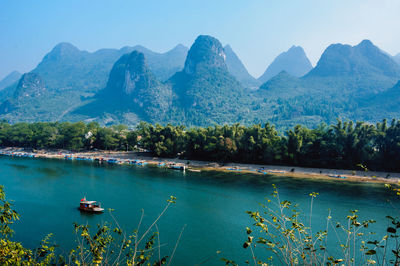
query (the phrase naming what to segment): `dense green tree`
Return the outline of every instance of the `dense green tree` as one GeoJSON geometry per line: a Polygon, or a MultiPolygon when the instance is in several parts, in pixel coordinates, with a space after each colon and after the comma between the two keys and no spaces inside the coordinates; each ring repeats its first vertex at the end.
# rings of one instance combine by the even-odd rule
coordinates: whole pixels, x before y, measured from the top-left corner
{"type": "Polygon", "coordinates": [[[389,126],[386,120],[374,125],[361,122],[339,121],[330,126],[322,124],[313,129],[298,125],[282,134],[277,131],[273,125],[267,123],[263,127],[260,123],[247,127],[237,123],[232,125],[186,128],[182,126],[151,124],[142,122],[134,129],[129,129],[123,125],[107,127],[102,127],[97,123],[41,122],[29,124],[25,123],[10,124],[4,121],[0,121],[0,145],[4,147],[9,146],[31,148],[50,148],[76,150],[89,150],[93,149],[114,150],[132,150],[137,149],[146,150],[156,156],[165,157],[177,157],[202,160],[224,162],[230,161],[235,162],[269,164],[281,164],[297,166],[354,169],[361,169],[400,171],[400,121],[393,120],[389,126]]]}

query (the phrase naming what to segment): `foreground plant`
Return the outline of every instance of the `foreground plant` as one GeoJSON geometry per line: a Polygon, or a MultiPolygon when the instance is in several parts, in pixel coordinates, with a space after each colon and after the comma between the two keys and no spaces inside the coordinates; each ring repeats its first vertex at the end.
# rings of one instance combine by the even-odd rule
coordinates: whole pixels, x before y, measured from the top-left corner
{"type": "Polygon", "coordinates": [[[180,235],[171,257],[167,260],[168,256],[161,257],[160,247],[161,248],[158,236],[158,232],[154,230],[157,226],[157,223],[170,206],[176,202],[176,198],[172,196],[167,200],[167,204],[161,213],[145,231],[143,234],[139,234],[141,224],[144,213],[142,213],[138,227],[131,235],[122,230],[117,221],[112,214],[112,209],[110,212],[113,222],[97,226],[96,232],[92,235],[89,225],[84,225],[74,224],[78,244],[76,248],[70,251],[67,260],[57,252],[57,246],[51,243],[51,234],[47,235],[41,242],[39,247],[35,249],[27,249],[20,243],[10,240],[14,232],[9,226],[19,219],[19,215],[16,211],[12,209],[12,204],[6,200],[3,186],[0,186],[0,265],[145,265],[157,265],[170,264],[179,241],[180,235]],[[155,259],[154,252],[158,250],[158,255],[155,259]]]}
{"type": "MultiPolygon", "coordinates": [[[[314,200],[319,193],[311,193],[310,212],[309,217],[304,216],[297,210],[297,206],[286,200],[281,201],[277,188],[274,185],[273,200],[267,200],[267,204],[262,205],[264,212],[247,212],[254,222],[252,228],[246,227],[247,239],[242,246],[250,250],[253,264],[267,265],[271,264],[290,265],[375,265],[400,264],[400,247],[398,231],[400,227],[400,222],[395,218],[387,216],[390,222],[385,235],[379,240],[368,240],[374,233],[367,228],[376,221],[372,220],[360,221],[356,210],[350,211],[344,224],[333,222],[330,211],[326,219],[326,227],[323,231],[313,232],[312,223],[312,211],[314,200]],[[258,258],[255,254],[258,248],[262,247],[272,255],[267,258],[258,258]],[[336,240],[337,246],[328,245],[328,237],[331,233],[336,240]]],[[[225,260],[226,264],[237,264],[233,261],[225,260]]]]}

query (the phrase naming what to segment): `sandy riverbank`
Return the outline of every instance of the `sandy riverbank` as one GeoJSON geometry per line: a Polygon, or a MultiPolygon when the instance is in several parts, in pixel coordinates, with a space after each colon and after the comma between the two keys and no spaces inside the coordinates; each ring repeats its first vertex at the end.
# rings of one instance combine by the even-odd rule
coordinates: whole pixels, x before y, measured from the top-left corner
{"type": "Polygon", "coordinates": [[[159,165],[160,163],[184,165],[188,171],[220,171],[229,172],[248,173],[262,175],[271,175],[297,178],[320,179],[343,181],[360,182],[387,183],[398,184],[400,180],[400,173],[367,171],[369,172],[349,170],[313,168],[267,165],[248,164],[232,163],[220,163],[205,161],[187,160],[152,157],[145,153],[130,152],[100,151],[73,152],[62,150],[28,150],[20,148],[5,148],[0,151],[8,153],[17,152],[25,152],[32,154],[39,158],[44,158],[65,159],[65,155],[71,155],[76,158],[76,157],[107,160],[112,158],[119,160],[122,164],[134,160],[139,160],[144,161],[150,165],[159,165]]]}

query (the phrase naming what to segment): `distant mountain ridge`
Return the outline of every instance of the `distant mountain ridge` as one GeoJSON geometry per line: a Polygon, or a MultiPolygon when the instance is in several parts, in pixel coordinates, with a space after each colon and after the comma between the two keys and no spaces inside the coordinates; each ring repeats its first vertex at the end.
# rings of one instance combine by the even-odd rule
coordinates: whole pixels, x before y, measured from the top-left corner
{"type": "Polygon", "coordinates": [[[228,70],[239,82],[243,84],[243,86],[252,88],[257,87],[261,84],[259,81],[249,74],[246,68],[233,50],[230,45],[225,45],[224,50],[226,57],[226,63],[228,70]]]}
{"type": "MultiPolygon", "coordinates": [[[[60,44],[47,54],[35,70],[23,76],[19,82],[0,91],[0,118],[13,122],[24,121],[95,121],[106,125],[122,123],[134,125],[141,121],[164,124],[169,123],[191,126],[207,126],[215,124],[236,123],[250,124],[272,122],[282,129],[300,124],[312,127],[322,123],[333,123],[338,118],[373,122],[388,116],[400,117],[400,109],[396,106],[400,98],[400,67],[393,58],[366,39],[356,46],[336,44],[327,47],[316,66],[305,75],[299,74],[294,75],[282,69],[262,84],[258,90],[248,90],[254,81],[238,57],[229,46],[223,47],[218,39],[207,35],[199,35],[189,50],[180,44],[165,54],[155,53],[141,46],[99,50],[93,53],[82,51],[67,43],[60,44]]],[[[302,62],[309,62],[302,48],[294,47],[283,53],[269,69],[281,69],[288,65],[298,65],[290,54],[298,54],[293,58],[302,58],[302,62]]]]}
{"type": "Polygon", "coordinates": [[[394,56],[393,57],[394,61],[400,65],[400,53],[394,56]]]}
{"type": "Polygon", "coordinates": [[[77,89],[91,92],[95,92],[104,87],[111,69],[116,60],[124,54],[137,50],[145,54],[148,59],[150,69],[154,68],[154,72],[162,80],[167,79],[177,71],[183,68],[183,64],[187,53],[187,48],[181,45],[179,45],[167,52],[162,54],[153,52],[142,46],[129,47],[125,47],[119,50],[115,49],[102,49],[92,53],[80,50],[71,44],[67,43],[60,43],[53,48],[43,59],[37,67],[32,72],[40,74],[51,89],[63,90],[64,89],[77,89]]]}
{"type": "Polygon", "coordinates": [[[130,117],[135,119],[156,122],[166,122],[180,121],[186,124],[205,125],[209,123],[223,123],[219,114],[228,111],[233,123],[239,110],[240,96],[244,90],[240,84],[228,71],[224,49],[218,40],[210,36],[201,35],[197,38],[188,53],[183,70],[177,73],[164,84],[160,82],[146,65],[146,58],[144,54],[134,51],[132,53],[123,55],[113,66],[105,89],[100,91],[95,98],[96,100],[74,111],[78,115],[84,115],[85,119],[95,120],[107,123],[111,120],[116,123],[127,121],[130,117]]]}
{"type": "Polygon", "coordinates": [[[315,68],[310,71],[304,78],[309,84],[314,83],[314,85],[319,87],[327,92],[334,92],[338,90],[343,93],[356,93],[364,95],[379,93],[393,86],[400,78],[400,66],[388,54],[384,52],[368,40],[364,40],[355,46],[339,44],[331,44],[323,53],[315,68]]]}
{"type": "Polygon", "coordinates": [[[21,78],[22,74],[17,71],[13,71],[5,77],[0,81],[0,91],[11,85],[15,83],[21,78]]]}
{"type": "Polygon", "coordinates": [[[302,47],[298,46],[292,46],[288,51],[284,52],[277,56],[274,60],[268,67],[262,76],[257,79],[262,83],[264,83],[281,72],[284,71],[291,75],[296,77],[300,77],[308,73],[312,68],[312,66],[304,51],[302,47]]]}
{"type": "Polygon", "coordinates": [[[97,118],[105,111],[112,115],[114,114],[133,113],[142,120],[151,121],[153,117],[157,117],[166,112],[172,100],[171,89],[157,80],[155,76],[150,70],[147,64],[143,53],[134,50],[133,52],[123,55],[114,65],[110,73],[106,87],[97,94],[95,102],[90,103],[88,106],[84,106],[82,110],[74,111],[77,113],[81,113],[97,118]]]}
{"type": "Polygon", "coordinates": [[[362,42],[355,46],[336,44],[331,45],[325,50],[315,68],[309,72],[308,76],[331,76],[370,75],[371,73],[395,78],[400,77],[400,66],[396,64],[391,57],[384,53],[369,40],[363,40],[362,42]]]}

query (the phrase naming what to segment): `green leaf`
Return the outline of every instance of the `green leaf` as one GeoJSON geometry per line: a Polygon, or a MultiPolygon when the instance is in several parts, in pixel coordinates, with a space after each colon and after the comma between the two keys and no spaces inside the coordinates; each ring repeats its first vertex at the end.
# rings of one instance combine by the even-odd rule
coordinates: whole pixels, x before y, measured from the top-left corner
{"type": "Polygon", "coordinates": [[[376,253],[376,251],[374,250],[369,250],[364,254],[369,255],[375,255],[376,253]]]}
{"type": "Polygon", "coordinates": [[[387,232],[395,234],[396,233],[396,229],[392,227],[388,227],[387,230],[387,232]]]}

